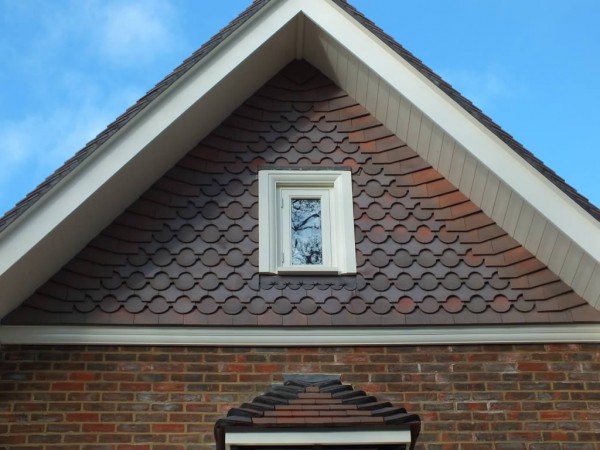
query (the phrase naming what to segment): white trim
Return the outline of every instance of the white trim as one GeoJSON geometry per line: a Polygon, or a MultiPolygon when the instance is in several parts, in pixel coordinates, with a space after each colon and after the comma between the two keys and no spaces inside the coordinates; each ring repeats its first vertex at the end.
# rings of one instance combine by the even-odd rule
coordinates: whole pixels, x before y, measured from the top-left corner
{"type": "MultiPolygon", "coordinates": [[[[334,273],[344,274],[356,272],[356,264],[352,194],[351,172],[347,170],[260,170],[259,178],[259,272],[264,273],[334,273]],[[283,230],[282,210],[283,200],[279,198],[283,190],[298,190],[296,191],[314,189],[321,195],[327,190],[329,198],[329,209],[323,209],[323,222],[327,222],[331,240],[330,246],[324,242],[324,266],[286,266],[281,264],[282,248],[290,245],[283,230]],[[325,254],[327,248],[329,248],[329,255],[325,254]]],[[[328,238],[324,234],[323,241],[328,238]]]]}
{"type": "Polygon", "coordinates": [[[243,431],[239,432],[231,431],[225,431],[225,448],[230,449],[232,445],[243,446],[272,446],[295,445],[345,445],[390,444],[411,443],[411,433],[409,429],[401,430],[363,430],[333,431],[327,430],[311,431],[307,430],[289,431],[269,431],[265,432],[243,431]]]}
{"type": "Polygon", "coordinates": [[[408,345],[498,344],[557,343],[600,343],[600,324],[588,325],[531,325],[415,327],[343,328],[286,328],[264,327],[251,328],[215,327],[152,327],[130,326],[0,326],[0,344],[60,344],[73,345],[77,344],[106,345],[191,345],[214,346],[315,346],[408,345]]]}

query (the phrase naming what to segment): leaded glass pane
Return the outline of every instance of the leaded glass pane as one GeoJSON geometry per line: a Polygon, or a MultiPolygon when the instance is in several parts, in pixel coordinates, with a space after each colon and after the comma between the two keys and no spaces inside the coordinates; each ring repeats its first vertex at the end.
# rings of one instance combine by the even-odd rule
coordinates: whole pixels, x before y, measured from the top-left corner
{"type": "Polygon", "coordinates": [[[321,199],[291,199],[291,233],[292,255],[292,265],[323,265],[322,235],[321,224],[321,199]]]}

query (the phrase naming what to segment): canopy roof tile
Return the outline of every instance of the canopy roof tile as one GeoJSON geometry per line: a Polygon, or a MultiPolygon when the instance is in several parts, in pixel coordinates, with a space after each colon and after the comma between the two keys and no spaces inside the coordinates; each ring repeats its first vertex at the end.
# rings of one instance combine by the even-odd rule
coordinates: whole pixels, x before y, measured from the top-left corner
{"type": "Polygon", "coordinates": [[[252,401],[230,409],[226,417],[218,420],[215,425],[215,434],[218,449],[225,449],[225,434],[232,429],[254,429],[269,430],[285,428],[289,430],[316,429],[320,430],[329,429],[360,431],[372,429],[382,431],[389,429],[405,429],[410,431],[411,437],[410,448],[414,448],[420,429],[420,419],[418,415],[408,413],[404,407],[397,407],[386,401],[381,401],[362,390],[356,390],[350,385],[341,383],[339,376],[323,376],[311,374],[305,375],[286,376],[286,380],[283,384],[275,385],[269,390],[252,401]]]}

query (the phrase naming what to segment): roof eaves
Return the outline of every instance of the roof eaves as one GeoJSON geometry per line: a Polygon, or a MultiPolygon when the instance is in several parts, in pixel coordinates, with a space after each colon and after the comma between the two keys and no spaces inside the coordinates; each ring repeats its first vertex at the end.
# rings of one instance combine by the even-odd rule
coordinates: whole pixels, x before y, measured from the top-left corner
{"type": "Polygon", "coordinates": [[[85,160],[96,151],[166,90],[190,70],[194,66],[204,59],[211,53],[226,39],[243,25],[272,0],[254,0],[253,3],[185,60],[168,75],[151,89],[132,106],[119,116],[100,133],[60,167],[0,218],[0,233],[13,223],[57,184],[71,173],[85,160]]]}
{"type": "Polygon", "coordinates": [[[331,0],[334,2],[390,48],[410,64],[431,82],[439,88],[466,111],[501,140],[523,159],[568,196],[583,209],[600,222],[600,208],[591,203],[587,198],[579,193],[562,178],[497,124],[488,116],[421,61],[397,42],[389,35],[345,0],[331,0]]]}

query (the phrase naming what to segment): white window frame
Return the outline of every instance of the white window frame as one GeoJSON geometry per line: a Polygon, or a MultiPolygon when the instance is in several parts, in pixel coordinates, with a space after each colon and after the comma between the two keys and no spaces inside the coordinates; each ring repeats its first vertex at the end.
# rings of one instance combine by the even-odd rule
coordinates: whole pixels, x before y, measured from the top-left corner
{"type": "Polygon", "coordinates": [[[346,170],[260,170],[259,175],[259,272],[274,274],[347,274],[356,273],[356,267],[351,172],[346,170]],[[291,248],[289,226],[289,219],[284,215],[290,211],[285,209],[291,198],[322,198],[323,265],[290,265],[289,256],[284,256],[284,249],[291,248]]]}
{"type": "MultiPolygon", "coordinates": [[[[292,255],[291,204],[294,199],[310,199],[319,200],[321,213],[320,218],[320,224],[321,234],[323,267],[327,267],[333,270],[332,257],[332,242],[330,200],[330,192],[329,188],[313,187],[292,188],[282,187],[276,199],[281,203],[278,207],[281,211],[279,218],[280,222],[279,227],[281,231],[281,246],[278,252],[282,267],[292,267],[291,259],[292,255]]],[[[316,266],[300,266],[307,270],[311,268],[316,266]]]]}

